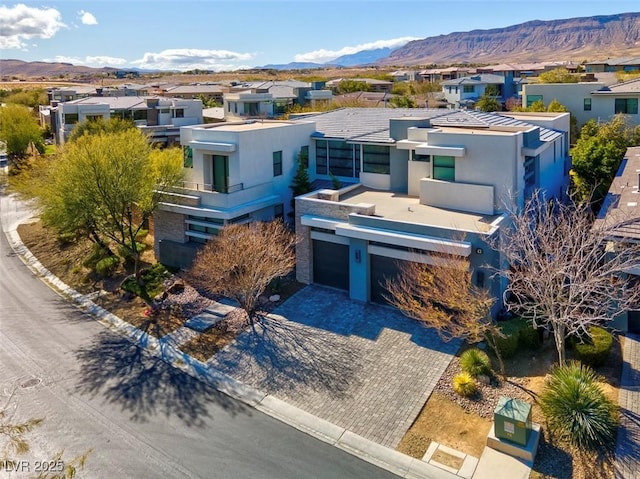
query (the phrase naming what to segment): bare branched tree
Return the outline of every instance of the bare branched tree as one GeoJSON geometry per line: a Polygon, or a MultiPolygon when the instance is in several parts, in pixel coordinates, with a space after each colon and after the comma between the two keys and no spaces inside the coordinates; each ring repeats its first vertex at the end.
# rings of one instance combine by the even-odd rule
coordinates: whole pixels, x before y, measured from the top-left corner
{"type": "Polygon", "coordinates": [[[387,279],[385,286],[388,292],[385,298],[407,316],[422,322],[426,325],[435,329],[443,340],[447,341],[457,337],[474,343],[487,339],[499,362],[500,373],[504,378],[505,370],[502,358],[495,339],[502,335],[491,314],[492,307],[496,300],[487,289],[474,284],[468,262],[453,256],[440,255],[436,265],[429,265],[418,262],[406,262],[402,264],[400,274],[395,279],[387,279]]]}
{"type": "Polygon", "coordinates": [[[249,322],[253,323],[259,297],[273,279],[284,276],[293,270],[295,263],[295,237],[280,220],[267,223],[254,223],[246,225],[233,225],[225,226],[216,238],[208,242],[198,254],[190,271],[191,280],[198,286],[213,294],[218,294],[235,299],[248,315],[249,322]]]}
{"type": "Polygon", "coordinates": [[[510,267],[499,271],[509,282],[504,296],[507,308],[531,321],[534,327],[547,327],[553,332],[560,365],[565,363],[565,338],[574,334],[588,335],[590,325],[604,325],[621,313],[635,306],[640,298],[640,288],[626,279],[628,270],[637,265],[639,249],[631,244],[620,245],[610,241],[616,236],[616,226],[594,225],[588,209],[575,204],[546,203],[535,194],[521,210],[510,213],[511,227],[504,230],[501,239],[493,246],[501,252],[510,267]]]}

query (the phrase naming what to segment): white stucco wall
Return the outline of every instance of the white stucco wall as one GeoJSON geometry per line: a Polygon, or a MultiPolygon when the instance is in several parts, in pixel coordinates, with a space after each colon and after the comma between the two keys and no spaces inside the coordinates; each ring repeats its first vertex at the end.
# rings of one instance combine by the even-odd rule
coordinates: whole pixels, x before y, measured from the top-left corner
{"type": "MultiPolygon", "coordinates": [[[[522,98],[524,107],[526,104],[528,95],[542,95],[542,100],[546,107],[555,99],[566,107],[575,117],[578,123],[579,127],[592,118],[596,118],[601,115],[595,108],[593,96],[590,93],[604,86],[604,83],[596,82],[580,82],[582,83],[528,84],[523,85],[523,91],[522,98]],[[584,98],[592,98],[592,107],[591,111],[584,111],[584,98]]],[[[609,114],[613,114],[613,106],[609,114]]]]}
{"type": "MultiPolygon", "coordinates": [[[[228,183],[230,187],[242,184],[242,190],[236,193],[224,194],[224,207],[231,207],[272,195],[279,195],[286,215],[291,209],[290,203],[291,193],[290,186],[297,167],[296,160],[302,146],[309,145],[309,137],[315,129],[315,123],[263,122],[258,121],[251,123],[239,123],[244,126],[234,129],[233,124],[216,126],[185,128],[181,128],[181,144],[186,145],[193,140],[212,144],[211,149],[193,147],[193,166],[192,177],[194,182],[204,184],[212,184],[211,161],[204,159],[206,155],[219,154],[229,156],[229,172],[228,183]],[[273,155],[274,151],[282,151],[282,175],[273,176],[273,155]],[[235,151],[225,151],[224,145],[231,145],[235,151]],[[215,144],[223,145],[217,152],[215,144]]],[[[203,195],[203,202],[214,202],[213,196],[218,194],[203,195]]]]}

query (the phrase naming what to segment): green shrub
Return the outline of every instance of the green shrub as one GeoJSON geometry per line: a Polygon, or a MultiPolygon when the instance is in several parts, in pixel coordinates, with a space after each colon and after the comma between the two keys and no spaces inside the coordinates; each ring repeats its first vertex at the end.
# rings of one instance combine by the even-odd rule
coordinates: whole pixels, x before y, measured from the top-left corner
{"type": "Polygon", "coordinates": [[[57,237],[58,241],[63,245],[67,245],[72,244],[76,242],[78,238],[78,234],[75,232],[62,232],[64,233],[59,233],[57,237]]]}
{"type": "Polygon", "coordinates": [[[613,336],[606,330],[600,327],[592,326],[589,329],[590,338],[583,338],[582,342],[578,339],[574,339],[573,347],[580,361],[589,366],[596,368],[604,364],[608,358],[613,344],[613,336]]]}
{"type": "Polygon", "coordinates": [[[487,375],[491,373],[491,364],[489,356],[483,351],[482,351],[477,348],[472,348],[463,352],[460,358],[460,366],[463,372],[467,373],[473,377],[484,374],[487,375]]]}
{"type": "Polygon", "coordinates": [[[534,328],[531,322],[523,318],[519,318],[515,321],[519,327],[518,337],[519,345],[528,349],[534,350],[540,348],[542,344],[540,336],[538,330],[534,328]]]}
{"type": "Polygon", "coordinates": [[[477,393],[477,385],[474,379],[470,374],[465,372],[462,372],[455,375],[452,382],[452,386],[455,392],[459,395],[465,397],[470,397],[477,393]]]}
{"type": "Polygon", "coordinates": [[[505,337],[496,337],[496,344],[503,358],[506,359],[512,357],[516,354],[518,348],[519,334],[519,325],[516,319],[512,319],[507,321],[503,321],[499,323],[499,327],[504,336],[505,337]]]}
{"type": "Polygon", "coordinates": [[[104,277],[108,277],[112,276],[115,272],[119,264],[119,259],[115,256],[109,256],[98,261],[95,267],[96,271],[100,276],[104,277]]]}
{"type": "Polygon", "coordinates": [[[172,274],[160,263],[156,263],[149,268],[141,271],[141,277],[144,284],[142,286],[137,283],[134,277],[129,277],[125,279],[121,285],[122,289],[130,292],[146,300],[153,298],[162,291],[164,280],[168,279],[172,274]]]}
{"type": "Polygon", "coordinates": [[[598,384],[598,377],[591,368],[576,361],[572,361],[563,366],[556,366],[551,370],[539,400],[541,408],[551,429],[562,437],[581,449],[612,448],[616,440],[616,431],[618,423],[618,410],[616,405],[608,399],[598,384]]]}
{"type": "Polygon", "coordinates": [[[95,269],[98,262],[101,260],[110,256],[108,252],[98,244],[93,244],[92,246],[91,253],[84,259],[82,264],[86,267],[91,269],[95,269]]]}
{"type": "Polygon", "coordinates": [[[136,239],[139,240],[143,240],[147,237],[148,233],[148,230],[146,229],[140,229],[136,235],[136,239]]]}

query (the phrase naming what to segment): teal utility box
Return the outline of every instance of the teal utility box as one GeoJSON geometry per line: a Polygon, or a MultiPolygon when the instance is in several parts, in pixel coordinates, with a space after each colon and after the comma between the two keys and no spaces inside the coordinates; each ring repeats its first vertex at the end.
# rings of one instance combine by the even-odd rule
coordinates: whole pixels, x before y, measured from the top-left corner
{"type": "Polygon", "coordinates": [[[527,445],[532,427],[531,414],[531,405],[524,401],[518,399],[501,396],[495,409],[494,414],[494,422],[495,436],[500,439],[504,439],[523,446],[527,445]]]}

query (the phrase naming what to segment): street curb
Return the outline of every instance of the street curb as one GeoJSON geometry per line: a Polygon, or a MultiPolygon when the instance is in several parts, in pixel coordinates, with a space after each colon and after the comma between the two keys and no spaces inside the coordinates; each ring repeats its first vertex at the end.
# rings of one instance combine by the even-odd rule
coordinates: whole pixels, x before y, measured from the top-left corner
{"type": "Polygon", "coordinates": [[[84,312],[96,318],[99,323],[123,336],[173,367],[177,368],[195,378],[205,382],[219,391],[257,410],[313,437],[340,449],[367,462],[407,479],[461,479],[456,475],[420,460],[383,446],[289,404],[275,397],[249,386],[177,349],[169,342],[160,340],[135,327],[104,309],[64,283],[43,266],[22,242],[16,230],[4,231],[8,241],[12,249],[29,269],[54,291],[64,298],[71,301],[84,312]]]}

